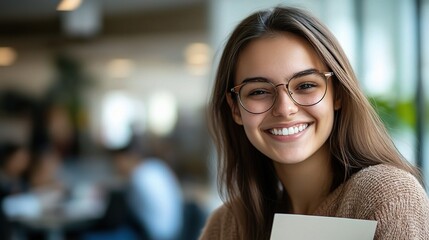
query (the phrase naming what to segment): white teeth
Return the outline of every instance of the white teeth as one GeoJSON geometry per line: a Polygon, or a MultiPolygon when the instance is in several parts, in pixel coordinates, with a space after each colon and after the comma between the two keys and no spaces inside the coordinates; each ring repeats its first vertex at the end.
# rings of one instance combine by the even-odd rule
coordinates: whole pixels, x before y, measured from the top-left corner
{"type": "Polygon", "coordinates": [[[308,127],[308,124],[301,124],[296,126],[287,128],[275,128],[270,130],[270,132],[274,135],[281,135],[286,136],[296,134],[304,130],[308,127]]]}

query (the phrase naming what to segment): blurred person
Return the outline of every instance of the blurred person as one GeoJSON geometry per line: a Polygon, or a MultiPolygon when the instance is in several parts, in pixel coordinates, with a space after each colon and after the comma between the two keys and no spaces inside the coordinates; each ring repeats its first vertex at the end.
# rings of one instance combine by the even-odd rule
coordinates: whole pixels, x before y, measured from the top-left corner
{"type": "Polygon", "coordinates": [[[113,164],[118,173],[125,179],[126,183],[125,198],[131,212],[141,227],[147,234],[148,239],[155,240],[171,240],[180,239],[183,226],[183,207],[184,205],[181,187],[174,173],[167,164],[160,159],[152,157],[142,157],[136,142],[133,142],[122,148],[111,151],[113,159],[113,164]]]}
{"type": "Polygon", "coordinates": [[[60,171],[62,167],[63,161],[59,152],[55,149],[50,147],[46,147],[36,152],[28,174],[28,179],[30,186],[34,191],[53,190],[59,190],[63,188],[63,184],[61,180],[60,171]]]}
{"type": "Polygon", "coordinates": [[[269,239],[275,213],[297,214],[372,220],[377,221],[374,239],[429,239],[429,199],[423,187],[419,171],[406,160],[396,148],[385,127],[361,89],[351,66],[339,43],[326,26],[308,12],[295,8],[279,6],[253,13],[240,22],[230,36],[220,60],[212,96],[210,108],[212,131],[219,155],[218,170],[220,192],[224,198],[224,204],[212,213],[201,236],[201,240],[226,239],[269,239]]]}
{"type": "Polygon", "coordinates": [[[70,158],[77,157],[78,145],[76,136],[77,132],[76,128],[73,123],[72,117],[69,109],[65,106],[57,103],[58,104],[53,103],[47,110],[46,117],[46,131],[47,137],[52,146],[60,155],[60,156],[66,160],[70,160],[70,158]]]}
{"type": "Polygon", "coordinates": [[[25,192],[28,188],[28,186],[24,179],[24,174],[27,170],[29,166],[30,162],[30,153],[28,148],[22,145],[11,143],[4,143],[0,145],[0,199],[3,199],[5,196],[25,192]]]}
{"type": "Polygon", "coordinates": [[[28,186],[24,178],[24,174],[28,167],[30,162],[30,155],[29,150],[26,146],[9,142],[0,143],[0,236],[4,239],[12,239],[14,227],[3,209],[3,200],[9,196],[19,194],[28,190],[28,186]]]}
{"type": "Polygon", "coordinates": [[[49,146],[33,151],[32,161],[26,176],[30,193],[37,198],[40,205],[41,214],[50,214],[57,215],[66,200],[69,190],[67,184],[62,180],[63,168],[63,160],[59,152],[55,149],[49,146]]]}
{"type": "Polygon", "coordinates": [[[48,146],[56,152],[64,161],[75,160],[79,155],[77,133],[76,127],[74,126],[72,116],[70,112],[71,111],[66,105],[56,101],[57,100],[46,98],[36,104],[33,113],[32,119],[33,129],[31,143],[32,141],[32,149],[37,152],[44,149],[48,146]]]}

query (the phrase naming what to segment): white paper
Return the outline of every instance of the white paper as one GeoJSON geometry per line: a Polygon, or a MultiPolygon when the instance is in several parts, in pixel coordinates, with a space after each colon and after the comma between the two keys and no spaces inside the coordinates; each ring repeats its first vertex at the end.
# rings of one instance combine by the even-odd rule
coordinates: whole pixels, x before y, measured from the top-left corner
{"type": "Polygon", "coordinates": [[[302,215],[290,214],[275,214],[270,240],[345,240],[343,239],[352,240],[373,240],[377,223],[377,221],[351,219],[347,218],[327,217],[302,215]]]}

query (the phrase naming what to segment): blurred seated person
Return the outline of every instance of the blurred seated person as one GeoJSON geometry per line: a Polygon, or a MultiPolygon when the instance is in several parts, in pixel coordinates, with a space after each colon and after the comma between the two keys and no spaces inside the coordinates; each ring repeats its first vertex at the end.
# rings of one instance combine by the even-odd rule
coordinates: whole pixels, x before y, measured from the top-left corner
{"type": "Polygon", "coordinates": [[[182,231],[183,223],[183,199],[181,187],[175,175],[168,165],[163,161],[153,157],[143,158],[140,152],[140,149],[134,141],[123,148],[112,150],[113,164],[116,170],[126,181],[125,194],[126,202],[131,212],[137,221],[146,232],[149,239],[156,240],[168,240],[179,239],[182,231]]]}
{"type": "Polygon", "coordinates": [[[59,190],[63,188],[62,184],[60,180],[59,172],[61,168],[62,162],[61,155],[53,148],[48,147],[37,151],[37,152],[30,168],[28,177],[29,183],[31,188],[36,191],[51,190],[59,190]]]}
{"type": "Polygon", "coordinates": [[[0,199],[2,199],[6,196],[14,194],[21,193],[27,190],[27,185],[24,180],[24,174],[28,167],[30,162],[30,155],[29,150],[25,146],[9,142],[1,144],[0,149],[0,199]]]}
{"type": "Polygon", "coordinates": [[[35,195],[40,203],[43,214],[55,214],[60,207],[67,194],[67,189],[62,180],[61,175],[60,177],[63,162],[60,153],[53,148],[48,146],[35,150],[32,161],[26,176],[29,186],[28,186],[31,193],[35,195]]]}
{"type": "Polygon", "coordinates": [[[13,235],[12,230],[13,227],[6,214],[3,208],[3,201],[6,197],[17,194],[25,192],[27,189],[27,185],[24,180],[23,176],[25,171],[26,171],[30,161],[30,156],[28,148],[26,146],[17,144],[10,142],[5,142],[0,145],[0,236],[4,239],[12,239],[13,235]]]}

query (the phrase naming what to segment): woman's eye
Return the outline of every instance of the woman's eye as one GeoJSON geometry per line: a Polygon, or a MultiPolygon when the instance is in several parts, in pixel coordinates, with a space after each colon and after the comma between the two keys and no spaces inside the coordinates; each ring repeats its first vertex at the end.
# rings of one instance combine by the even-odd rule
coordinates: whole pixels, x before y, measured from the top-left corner
{"type": "Polygon", "coordinates": [[[259,98],[275,94],[275,89],[273,89],[270,83],[264,82],[250,82],[243,86],[242,91],[243,96],[256,98],[257,96],[259,100],[259,98]]]}
{"type": "Polygon", "coordinates": [[[265,90],[261,89],[256,89],[258,90],[254,90],[249,93],[249,95],[258,95],[269,94],[269,92],[265,90]]]}
{"type": "Polygon", "coordinates": [[[317,84],[311,83],[302,83],[301,85],[300,83],[296,89],[299,90],[304,90],[309,89],[317,86],[315,85],[317,84]]]}

